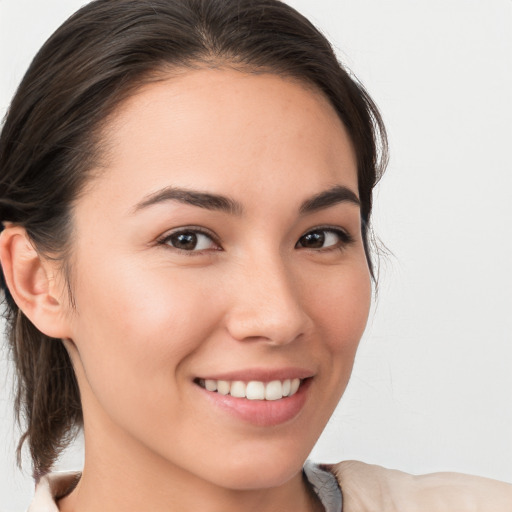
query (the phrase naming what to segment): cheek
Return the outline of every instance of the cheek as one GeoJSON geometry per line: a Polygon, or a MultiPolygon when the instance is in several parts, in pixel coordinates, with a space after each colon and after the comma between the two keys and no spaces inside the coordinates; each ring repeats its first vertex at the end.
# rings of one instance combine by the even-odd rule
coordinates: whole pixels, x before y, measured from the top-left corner
{"type": "Polygon", "coordinates": [[[351,267],[350,273],[347,269],[339,269],[330,276],[325,278],[324,286],[317,288],[318,292],[310,297],[311,311],[318,329],[321,358],[324,362],[321,386],[325,389],[331,389],[332,393],[325,397],[325,406],[328,413],[326,421],[338,403],[345,390],[351,375],[358,346],[366,326],[371,302],[371,282],[367,266],[362,264],[351,267]]]}
{"type": "Polygon", "coordinates": [[[310,303],[315,317],[315,323],[321,327],[327,347],[333,353],[354,354],[366,326],[371,302],[371,283],[367,267],[363,265],[358,265],[349,272],[342,269],[334,275],[325,277],[324,284],[311,299],[310,303]]]}
{"type": "Polygon", "coordinates": [[[211,302],[206,300],[208,293],[207,283],[190,282],[185,276],[174,275],[172,279],[165,279],[165,274],[149,269],[118,266],[108,272],[96,266],[94,283],[83,281],[76,295],[77,313],[74,324],[74,338],[90,385],[100,392],[106,389],[114,394],[130,387],[142,395],[150,387],[157,388],[173,376],[215,328],[217,313],[211,302]]]}

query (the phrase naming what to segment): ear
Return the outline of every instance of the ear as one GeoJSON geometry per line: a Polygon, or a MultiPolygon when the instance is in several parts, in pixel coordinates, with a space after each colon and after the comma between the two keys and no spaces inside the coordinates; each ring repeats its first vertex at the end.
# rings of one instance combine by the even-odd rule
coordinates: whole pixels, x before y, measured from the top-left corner
{"type": "Polygon", "coordinates": [[[0,259],[6,283],[15,302],[28,319],[43,333],[50,337],[59,338],[70,337],[69,326],[69,308],[67,299],[64,293],[65,288],[62,284],[62,279],[58,279],[59,273],[56,263],[42,258],[34,247],[27,234],[25,229],[19,226],[7,225],[0,235],[0,259]]]}

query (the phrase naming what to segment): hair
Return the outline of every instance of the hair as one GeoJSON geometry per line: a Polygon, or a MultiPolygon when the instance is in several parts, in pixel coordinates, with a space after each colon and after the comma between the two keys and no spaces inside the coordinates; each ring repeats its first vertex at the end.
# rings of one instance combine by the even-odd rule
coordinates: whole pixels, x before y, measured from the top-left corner
{"type": "MultiPolygon", "coordinates": [[[[174,70],[208,67],[229,67],[248,72],[268,72],[294,78],[321,91],[328,99],[348,131],[357,157],[359,194],[361,203],[362,234],[370,271],[374,275],[370,251],[372,192],[385,167],[387,146],[384,125],[375,105],[362,86],[343,68],[326,38],[302,15],[278,0],[95,0],[75,13],[47,41],[33,60],[10,105],[0,137],[0,220],[24,227],[30,240],[40,254],[59,258],[65,270],[73,235],[71,209],[98,163],[101,151],[101,131],[118,106],[144,84],[164,77],[174,70]]],[[[32,459],[34,477],[38,479],[49,471],[58,456],[82,426],[83,420],[79,389],[69,357],[62,341],[45,336],[29,321],[13,300],[2,276],[8,336],[16,371],[16,416],[23,431],[17,450],[20,465],[22,445],[27,441],[32,459]]]]}

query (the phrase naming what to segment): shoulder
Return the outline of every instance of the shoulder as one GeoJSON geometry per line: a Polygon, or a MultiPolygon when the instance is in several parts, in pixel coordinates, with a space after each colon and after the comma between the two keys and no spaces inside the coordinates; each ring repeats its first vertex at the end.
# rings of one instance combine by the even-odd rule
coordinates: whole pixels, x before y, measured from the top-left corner
{"type": "Polygon", "coordinates": [[[343,498],[343,512],[495,512],[512,512],[512,485],[491,479],[457,473],[435,473],[423,475],[413,475],[399,471],[357,461],[345,461],[328,467],[336,477],[342,490],[343,498]]]}
{"type": "Polygon", "coordinates": [[[31,505],[26,512],[58,512],[58,508],[56,504],[56,499],[65,495],[74,487],[80,478],[81,473],[77,472],[55,472],[42,477],[36,486],[34,496],[31,505]]]}
{"type": "MultiPolygon", "coordinates": [[[[491,479],[456,473],[435,473],[424,475],[413,475],[399,471],[357,461],[345,461],[338,464],[320,466],[335,476],[342,490],[343,498],[343,512],[512,512],[512,485],[491,479]]],[[[42,478],[36,487],[33,501],[27,512],[58,512],[54,497],[65,495],[74,486],[80,477],[80,473],[69,472],[65,473],[54,473],[42,478]]],[[[309,466],[308,478],[321,489],[331,488],[324,479],[323,472],[314,471],[313,466],[309,466]]],[[[338,510],[336,505],[326,510],[338,510]]],[[[332,499],[335,494],[325,496],[332,499]]]]}

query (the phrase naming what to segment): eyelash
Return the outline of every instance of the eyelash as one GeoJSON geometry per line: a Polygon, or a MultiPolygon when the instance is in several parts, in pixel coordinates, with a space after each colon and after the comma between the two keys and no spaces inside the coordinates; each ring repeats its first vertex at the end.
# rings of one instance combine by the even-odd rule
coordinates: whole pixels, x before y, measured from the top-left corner
{"type": "Polygon", "coordinates": [[[166,234],[157,241],[158,245],[166,246],[180,253],[188,256],[192,256],[204,254],[206,251],[215,250],[221,250],[219,241],[212,233],[202,228],[191,226],[193,227],[181,228],[166,234]],[[186,234],[201,235],[209,238],[218,248],[216,249],[190,250],[181,249],[170,244],[172,238],[180,235],[184,235],[186,234]]]}
{"type": "Polygon", "coordinates": [[[328,233],[335,234],[339,238],[339,242],[335,244],[323,248],[315,249],[317,248],[310,249],[312,248],[303,247],[304,249],[312,251],[319,251],[326,252],[330,251],[337,250],[343,251],[346,247],[354,243],[354,238],[346,231],[338,227],[326,226],[320,226],[310,230],[300,237],[295,246],[295,247],[299,247],[300,241],[305,238],[305,237],[314,233],[328,233]]]}
{"type": "MultiPolygon", "coordinates": [[[[212,250],[219,251],[223,250],[217,238],[210,232],[201,228],[192,226],[187,228],[180,228],[170,233],[166,234],[157,241],[158,245],[165,246],[188,256],[193,256],[200,255],[212,250]],[[182,249],[174,246],[170,243],[173,237],[186,234],[196,235],[201,235],[209,238],[217,247],[216,249],[207,249],[193,250],[182,249]]],[[[347,232],[339,227],[325,226],[320,226],[303,233],[295,245],[295,248],[300,248],[315,252],[327,252],[335,250],[343,251],[348,246],[354,242],[354,238],[347,232]],[[299,245],[304,238],[315,233],[329,233],[334,234],[339,238],[339,242],[326,247],[314,248],[302,247],[299,245]]]]}

